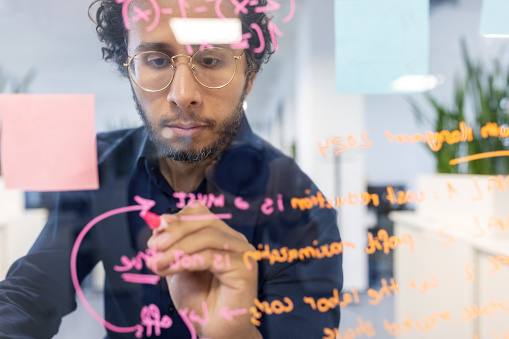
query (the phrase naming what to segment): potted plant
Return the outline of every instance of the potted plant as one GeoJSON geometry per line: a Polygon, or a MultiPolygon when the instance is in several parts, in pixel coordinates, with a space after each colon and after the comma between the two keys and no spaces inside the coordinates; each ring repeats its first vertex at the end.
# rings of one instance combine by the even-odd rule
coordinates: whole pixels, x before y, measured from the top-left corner
{"type": "Polygon", "coordinates": [[[494,175],[495,174],[509,174],[509,157],[495,157],[470,161],[465,166],[451,165],[450,161],[457,158],[476,154],[507,149],[509,139],[492,135],[484,136],[480,132],[490,123],[496,123],[498,127],[509,128],[509,67],[504,70],[499,59],[494,59],[492,63],[492,69],[487,69],[481,62],[472,60],[465,42],[461,40],[462,59],[466,73],[464,77],[455,79],[453,104],[449,107],[439,101],[430,93],[423,94],[434,111],[436,117],[430,117],[414,100],[410,100],[410,104],[418,122],[429,129],[436,131],[459,129],[460,123],[465,122],[473,131],[473,140],[463,145],[459,143],[450,144],[445,142],[440,150],[432,152],[437,161],[436,166],[437,173],[461,173],[494,175]],[[468,109],[473,113],[467,115],[468,109]]]}
{"type": "Polygon", "coordinates": [[[423,94],[434,112],[434,116],[430,116],[417,102],[411,99],[410,104],[415,117],[419,123],[432,131],[430,135],[443,136],[441,147],[433,148],[426,144],[435,157],[437,175],[419,177],[419,187],[426,188],[429,198],[417,207],[418,214],[461,224],[461,228],[468,231],[483,229],[488,233],[507,234],[503,227],[492,227],[494,218],[504,219],[508,216],[504,205],[509,202],[509,182],[506,177],[509,173],[509,156],[497,156],[492,152],[508,150],[509,141],[509,115],[508,111],[509,85],[509,67],[504,68],[499,59],[495,59],[487,66],[471,57],[465,41],[461,40],[462,59],[465,70],[465,76],[456,78],[455,83],[452,104],[448,105],[442,103],[430,93],[423,94]],[[448,132],[461,129],[461,123],[464,128],[470,128],[471,133],[468,140],[459,142],[448,132]]]}

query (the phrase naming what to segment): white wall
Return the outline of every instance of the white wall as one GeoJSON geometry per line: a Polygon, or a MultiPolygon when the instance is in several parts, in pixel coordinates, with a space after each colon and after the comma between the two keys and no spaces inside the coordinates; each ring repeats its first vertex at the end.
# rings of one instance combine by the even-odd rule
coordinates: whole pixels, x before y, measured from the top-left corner
{"type": "Polygon", "coordinates": [[[93,1],[71,0],[63,2],[20,0],[0,0],[0,44],[2,52],[0,56],[0,66],[13,77],[21,78],[31,69],[36,70],[36,76],[29,90],[33,93],[93,93],[96,97],[96,126],[99,131],[140,124],[137,113],[134,108],[129,82],[112,71],[113,64],[101,61],[101,45],[96,36],[94,26],[87,15],[88,5],[93,1]]]}
{"type": "MultiPolygon", "coordinates": [[[[364,157],[360,152],[350,152],[338,157],[331,154],[324,159],[317,146],[317,142],[322,142],[331,137],[350,134],[359,135],[364,127],[364,97],[359,95],[340,95],[335,92],[334,49],[334,35],[333,0],[312,0],[301,4],[299,17],[297,22],[294,71],[296,76],[295,101],[297,124],[297,159],[300,166],[311,177],[326,196],[332,197],[350,192],[360,192],[365,190],[364,172],[365,174],[364,157]]],[[[365,209],[361,206],[350,206],[339,210],[339,226],[343,240],[355,243],[356,250],[344,251],[344,283],[347,290],[353,287],[361,290],[367,287],[367,257],[363,250],[365,243],[365,209]]]]}

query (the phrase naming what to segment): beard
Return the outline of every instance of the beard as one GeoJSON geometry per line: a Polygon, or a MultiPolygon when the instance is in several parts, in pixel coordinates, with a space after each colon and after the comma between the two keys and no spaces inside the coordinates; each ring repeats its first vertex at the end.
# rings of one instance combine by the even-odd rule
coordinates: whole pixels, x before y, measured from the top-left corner
{"type": "Polygon", "coordinates": [[[195,112],[185,113],[179,109],[175,117],[168,119],[164,119],[159,123],[160,127],[166,126],[172,122],[184,120],[184,113],[187,121],[188,120],[195,122],[205,124],[213,129],[218,128],[213,138],[207,145],[195,150],[191,149],[191,138],[186,138],[184,146],[171,146],[166,139],[157,134],[153,125],[151,124],[145,111],[142,107],[133,89],[133,97],[137,111],[144,124],[144,126],[148,133],[150,139],[155,145],[158,151],[164,156],[177,162],[198,163],[210,158],[214,158],[228,146],[236,135],[244,116],[243,105],[246,95],[246,85],[238,103],[235,108],[219,126],[215,120],[197,116],[195,112]]]}

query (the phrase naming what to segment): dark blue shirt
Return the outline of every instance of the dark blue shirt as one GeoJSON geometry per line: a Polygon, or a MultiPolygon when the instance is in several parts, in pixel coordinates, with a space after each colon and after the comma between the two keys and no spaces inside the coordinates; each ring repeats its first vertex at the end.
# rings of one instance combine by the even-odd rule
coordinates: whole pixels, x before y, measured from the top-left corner
{"type": "MultiPolygon", "coordinates": [[[[338,249],[340,238],[334,210],[325,207],[314,199],[306,199],[292,205],[292,198],[317,197],[317,188],[293,161],[253,133],[245,118],[238,134],[194,193],[201,196],[224,197],[224,206],[220,202],[209,207],[213,213],[232,213],[232,218],[224,222],[241,233],[259,250],[258,298],[260,302],[290,299],[293,305],[292,312],[277,314],[257,313],[260,331],[264,338],[322,338],[325,329],[339,326],[339,308],[334,301],[334,289],[342,290],[342,256],[338,249]],[[315,299],[331,298],[331,309],[325,312],[315,309],[303,300],[304,296],[315,299]],[[299,253],[300,258],[290,260],[290,255],[281,256],[293,249],[308,249],[299,253]],[[237,208],[234,201],[238,196],[250,206],[246,210],[237,208]],[[328,243],[329,252],[319,249],[328,243]],[[333,242],[337,252],[331,253],[333,242]]],[[[92,219],[111,210],[137,204],[133,197],[138,196],[157,202],[151,211],[158,214],[177,212],[181,206],[172,189],[159,170],[157,151],[143,128],[98,134],[99,190],[58,193],[56,204],[43,231],[27,255],[13,264],[5,281],[0,282],[0,338],[51,338],[58,330],[62,317],[76,309],[75,290],[71,279],[70,264],[71,252],[78,236],[92,219]]],[[[109,324],[122,328],[132,328],[128,333],[120,333],[107,328],[108,338],[135,338],[134,326],[141,324],[140,313],[150,305],[157,306],[156,312],[170,317],[172,324],[168,329],[162,328],[160,338],[191,339],[190,331],[173,305],[165,279],[160,279],[156,285],[125,282],[122,273],[152,274],[144,265],[125,271],[121,257],[134,258],[145,252],[151,232],[137,211],[114,214],[103,219],[86,232],[77,252],[77,275],[80,283],[98,262],[102,262],[106,274],[104,292],[105,319],[109,324]]],[[[156,337],[155,327],[138,325],[144,337],[156,337]]]]}

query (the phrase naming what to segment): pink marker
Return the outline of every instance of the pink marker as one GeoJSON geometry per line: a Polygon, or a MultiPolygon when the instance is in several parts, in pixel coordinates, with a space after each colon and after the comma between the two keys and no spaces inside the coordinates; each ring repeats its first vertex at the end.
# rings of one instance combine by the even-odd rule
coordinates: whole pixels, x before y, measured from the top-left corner
{"type": "Polygon", "coordinates": [[[153,230],[161,231],[165,229],[169,226],[167,222],[160,216],[156,214],[149,211],[144,212],[146,213],[140,213],[140,215],[145,221],[148,226],[153,230]]]}

